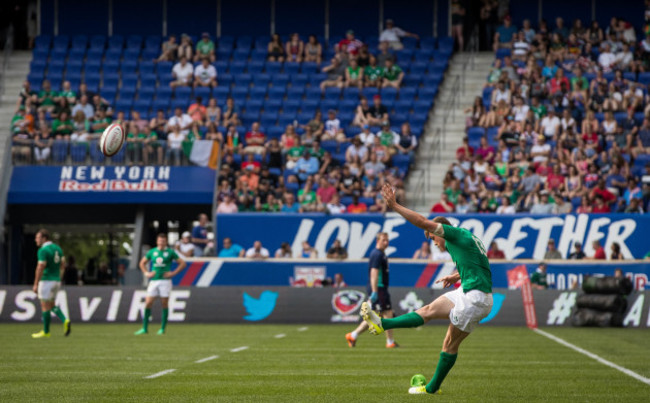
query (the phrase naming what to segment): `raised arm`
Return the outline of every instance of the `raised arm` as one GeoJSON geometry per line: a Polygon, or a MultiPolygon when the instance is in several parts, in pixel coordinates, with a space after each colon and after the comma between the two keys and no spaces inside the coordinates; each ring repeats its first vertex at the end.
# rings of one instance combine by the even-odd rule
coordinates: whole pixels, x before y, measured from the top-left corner
{"type": "Polygon", "coordinates": [[[444,238],[444,230],[442,225],[427,219],[421,215],[397,203],[395,199],[395,192],[390,184],[386,183],[382,188],[382,194],[387,206],[405,218],[409,222],[417,227],[426,231],[426,233],[430,233],[444,238]]]}

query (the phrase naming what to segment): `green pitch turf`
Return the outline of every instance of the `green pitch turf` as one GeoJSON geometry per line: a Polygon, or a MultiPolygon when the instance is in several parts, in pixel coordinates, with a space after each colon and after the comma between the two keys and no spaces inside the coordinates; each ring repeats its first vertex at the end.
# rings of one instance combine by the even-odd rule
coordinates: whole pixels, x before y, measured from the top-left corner
{"type": "MultiPolygon", "coordinates": [[[[40,329],[37,324],[0,324],[0,401],[174,401],[301,401],[346,402],[369,401],[385,402],[435,400],[441,402],[532,401],[567,402],[648,402],[650,386],[524,328],[480,327],[462,345],[457,363],[442,386],[442,396],[411,396],[407,394],[411,375],[421,373],[431,378],[446,328],[442,326],[426,326],[419,330],[396,330],[396,339],[403,347],[392,350],[385,349],[383,336],[361,335],[354,350],[347,346],[343,335],[352,329],[352,325],[308,325],[300,332],[301,325],[183,325],[171,323],[166,336],[157,336],[158,324],[152,324],[149,336],[132,336],[138,325],[102,325],[74,324],[72,336],[63,338],[61,326],[53,321],[51,339],[32,340],[30,334],[40,329]],[[143,378],[168,369],[176,371],[153,379],[143,378]],[[219,358],[200,363],[194,361],[215,355],[219,358]],[[230,351],[243,345],[249,348],[238,352],[230,351]]],[[[548,332],[645,377],[650,377],[650,331],[631,329],[595,329],[545,328],[548,332]]]]}

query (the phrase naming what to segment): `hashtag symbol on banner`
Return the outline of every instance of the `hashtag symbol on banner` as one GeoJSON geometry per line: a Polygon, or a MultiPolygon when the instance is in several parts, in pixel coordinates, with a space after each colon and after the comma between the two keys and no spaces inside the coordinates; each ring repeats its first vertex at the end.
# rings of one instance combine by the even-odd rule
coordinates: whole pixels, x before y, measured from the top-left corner
{"type": "Polygon", "coordinates": [[[575,304],[577,293],[573,292],[564,292],[553,302],[553,308],[549,311],[547,323],[549,325],[555,324],[560,325],[564,324],[565,320],[570,316],[572,309],[575,304]]]}

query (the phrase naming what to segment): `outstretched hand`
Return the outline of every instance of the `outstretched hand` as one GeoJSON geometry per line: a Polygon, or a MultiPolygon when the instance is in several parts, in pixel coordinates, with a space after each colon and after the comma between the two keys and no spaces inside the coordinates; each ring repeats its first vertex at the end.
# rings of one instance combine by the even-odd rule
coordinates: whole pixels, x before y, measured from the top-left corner
{"type": "Polygon", "coordinates": [[[386,204],[389,208],[393,208],[396,203],[395,194],[395,192],[393,188],[389,183],[385,183],[383,186],[381,191],[383,199],[385,200],[386,204]]]}
{"type": "Polygon", "coordinates": [[[460,278],[458,274],[459,273],[454,273],[454,274],[446,276],[436,281],[435,284],[443,282],[443,288],[446,288],[455,284],[457,283],[460,278]]]}

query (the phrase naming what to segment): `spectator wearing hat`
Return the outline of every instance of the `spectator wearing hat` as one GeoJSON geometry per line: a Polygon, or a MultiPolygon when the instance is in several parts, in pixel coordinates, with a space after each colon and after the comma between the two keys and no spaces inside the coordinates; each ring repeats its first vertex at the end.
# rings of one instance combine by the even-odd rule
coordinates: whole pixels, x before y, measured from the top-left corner
{"type": "Polygon", "coordinates": [[[171,87],[174,88],[181,86],[191,86],[192,77],[194,72],[193,64],[188,63],[188,58],[184,56],[180,56],[180,61],[173,66],[172,71],[172,75],[174,79],[170,84],[171,87]]]}
{"type": "Polygon", "coordinates": [[[338,57],[333,57],[329,65],[324,67],[322,70],[323,73],[327,73],[327,78],[319,85],[322,92],[328,87],[335,87],[342,88],[344,85],[345,66],[338,57]]]}
{"type": "Polygon", "coordinates": [[[562,259],[562,256],[556,247],[555,240],[553,239],[549,239],[547,246],[547,250],[545,253],[544,258],[545,260],[562,259]]]}
{"type": "Polygon", "coordinates": [[[190,36],[184,33],[181,36],[181,42],[177,49],[177,54],[179,61],[184,56],[188,61],[193,59],[193,51],[192,42],[190,36]]]}
{"type": "Polygon", "coordinates": [[[388,120],[388,109],[382,104],[381,100],[381,96],[377,94],[373,98],[373,104],[368,110],[368,124],[372,126],[377,126],[388,120]]]}
{"type": "Polygon", "coordinates": [[[191,234],[189,231],[185,231],[182,235],[180,241],[178,241],[175,248],[182,256],[187,257],[194,257],[194,250],[195,246],[191,242],[191,234]]]}
{"type": "Polygon", "coordinates": [[[345,159],[348,164],[356,163],[361,165],[368,161],[369,155],[369,151],[367,147],[362,143],[361,139],[358,135],[357,137],[353,138],[352,143],[346,150],[345,159]]]}
{"type": "Polygon", "coordinates": [[[337,52],[342,53],[346,53],[350,55],[356,55],[361,47],[363,46],[363,42],[355,38],[354,30],[348,30],[346,33],[346,37],[339,42],[336,47],[337,52]]]}
{"type": "Polygon", "coordinates": [[[404,77],[404,73],[402,69],[394,63],[393,59],[388,59],[385,63],[385,67],[383,73],[382,89],[383,88],[391,87],[399,89],[401,85],[402,81],[404,77]]]}
{"type": "Polygon", "coordinates": [[[547,265],[545,262],[541,262],[536,270],[530,277],[530,282],[532,287],[536,289],[548,289],[547,276],[547,265]]]}
{"type": "Polygon", "coordinates": [[[391,48],[395,50],[402,50],[404,47],[401,41],[401,37],[411,37],[419,40],[419,36],[416,34],[408,32],[394,25],[394,21],[391,19],[387,19],[385,22],[385,28],[381,33],[379,39],[380,42],[386,42],[389,46],[391,48]]]}
{"type": "Polygon", "coordinates": [[[319,162],[317,158],[311,155],[310,151],[306,148],[303,152],[302,157],[298,159],[296,163],[295,168],[298,177],[301,183],[305,182],[312,175],[316,174],[319,169],[319,162]]]}
{"type": "Polygon", "coordinates": [[[500,48],[511,48],[512,43],[517,32],[517,28],[512,25],[510,16],[506,16],[503,21],[503,24],[497,28],[495,35],[493,44],[493,48],[495,52],[500,48]]]}
{"type": "Polygon", "coordinates": [[[370,125],[366,124],[362,126],[362,130],[359,134],[358,136],[361,141],[361,143],[367,147],[372,147],[374,143],[375,135],[375,134],[370,131],[370,125]]]}
{"type": "Polygon", "coordinates": [[[582,251],[582,246],[581,242],[574,242],[574,250],[575,251],[570,254],[569,253],[568,259],[573,260],[580,260],[585,259],[586,256],[583,250],[582,251]]]}
{"type": "Polygon", "coordinates": [[[214,42],[210,38],[209,33],[205,32],[202,35],[202,39],[197,43],[196,47],[196,51],[194,57],[194,62],[204,59],[208,59],[210,62],[214,62],[216,60],[215,53],[215,46],[214,42]]]}

